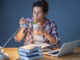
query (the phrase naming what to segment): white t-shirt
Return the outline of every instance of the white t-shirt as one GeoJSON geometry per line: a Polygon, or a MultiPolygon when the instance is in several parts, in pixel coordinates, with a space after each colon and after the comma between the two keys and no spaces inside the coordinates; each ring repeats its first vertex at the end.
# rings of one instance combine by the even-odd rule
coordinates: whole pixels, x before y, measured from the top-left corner
{"type": "Polygon", "coordinates": [[[42,43],[43,41],[43,35],[38,35],[34,33],[34,31],[35,31],[40,27],[40,23],[36,23],[38,24],[33,24],[33,37],[35,43],[42,43]]]}
{"type": "Polygon", "coordinates": [[[35,43],[43,43],[43,35],[40,35],[34,34],[33,37],[35,43]]]}

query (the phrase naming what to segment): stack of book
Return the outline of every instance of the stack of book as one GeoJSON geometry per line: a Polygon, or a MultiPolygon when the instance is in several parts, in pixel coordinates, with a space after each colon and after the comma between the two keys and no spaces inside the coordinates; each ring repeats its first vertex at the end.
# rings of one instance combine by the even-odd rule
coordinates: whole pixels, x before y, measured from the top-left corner
{"type": "Polygon", "coordinates": [[[20,59],[27,60],[34,60],[39,58],[43,58],[44,56],[43,57],[43,52],[41,48],[42,47],[31,45],[26,45],[28,46],[23,46],[18,48],[19,56],[20,59]]]}

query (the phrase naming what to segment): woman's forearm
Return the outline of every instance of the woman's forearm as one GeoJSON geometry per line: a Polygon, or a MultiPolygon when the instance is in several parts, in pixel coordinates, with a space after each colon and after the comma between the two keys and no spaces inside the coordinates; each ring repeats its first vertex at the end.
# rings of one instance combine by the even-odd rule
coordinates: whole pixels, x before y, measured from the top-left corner
{"type": "Polygon", "coordinates": [[[23,39],[24,35],[23,31],[24,31],[25,28],[24,27],[20,27],[20,29],[18,33],[16,34],[15,39],[16,40],[20,41],[19,42],[23,39]]]}
{"type": "Polygon", "coordinates": [[[56,42],[56,39],[49,34],[50,33],[45,32],[44,34],[47,39],[53,44],[57,43],[56,42]]]}

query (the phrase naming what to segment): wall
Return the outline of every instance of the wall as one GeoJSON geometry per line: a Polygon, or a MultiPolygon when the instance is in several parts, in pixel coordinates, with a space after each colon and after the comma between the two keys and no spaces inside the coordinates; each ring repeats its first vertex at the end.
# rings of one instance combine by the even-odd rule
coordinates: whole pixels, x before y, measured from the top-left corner
{"type": "MultiPolygon", "coordinates": [[[[79,5],[80,0],[48,0],[50,5],[49,13],[48,13],[47,17],[51,19],[55,19],[54,20],[57,25],[58,30],[61,40],[61,45],[65,42],[71,41],[75,40],[80,39],[80,23],[79,25],[80,19],[79,17],[80,13],[80,3],[79,5]]],[[[9,39],[19,26],[19,20],[23,15],[26,19],[26,17],[32,17],[32,6],[33,0],[0,0],[0,46],[4,46],[2,45],[9,39]]],[[[12,39],[7,45],[6,47],[15,47],[22,46],[23,44],[23,40],[22,43],[18,43],[13,40],[15,39],[12,39]]]]}

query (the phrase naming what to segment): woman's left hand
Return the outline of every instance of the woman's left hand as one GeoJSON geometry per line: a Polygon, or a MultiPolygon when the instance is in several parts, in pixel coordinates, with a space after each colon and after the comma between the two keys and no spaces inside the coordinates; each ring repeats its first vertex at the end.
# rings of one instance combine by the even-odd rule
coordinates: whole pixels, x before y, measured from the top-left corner
{"type": "Polygon", "coordinates": [[[40,35],[44,35],[46,31],[42,29],[38,29],[38,30],[37,34],[40,35]]]}

